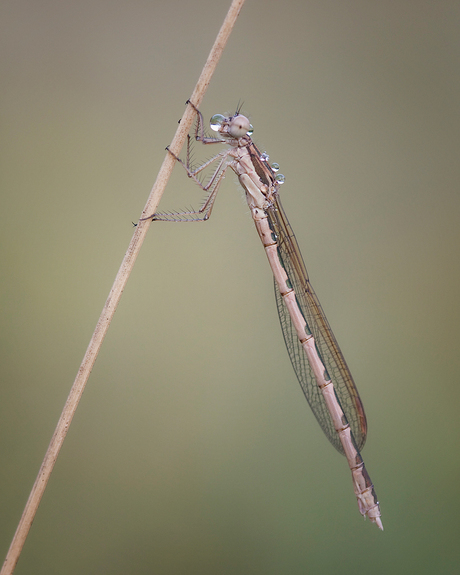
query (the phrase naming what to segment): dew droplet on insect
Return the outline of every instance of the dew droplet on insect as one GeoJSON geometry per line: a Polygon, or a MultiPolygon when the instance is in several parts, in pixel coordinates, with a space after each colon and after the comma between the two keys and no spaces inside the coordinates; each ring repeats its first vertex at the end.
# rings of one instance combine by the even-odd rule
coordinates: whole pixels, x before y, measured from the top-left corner
{"type": "Polygon", "coordinates": [[[210,126],[213,131],[218,131],[221,126],[223,121],[225,120],[225,116],[224,116],[220,114],[216,114],[211,118],[210,122],[210,126]]]}

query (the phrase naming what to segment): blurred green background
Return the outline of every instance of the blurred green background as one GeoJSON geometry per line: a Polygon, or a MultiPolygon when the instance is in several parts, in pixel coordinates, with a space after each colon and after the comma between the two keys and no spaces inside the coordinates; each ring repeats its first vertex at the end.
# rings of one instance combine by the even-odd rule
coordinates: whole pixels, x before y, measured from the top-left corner
{"type": "MultiPolygon", "coordinates": [[[[363,454],[381,502],[384,533],[359,516],[346,461],[330,446],[310,412],[291,367],[278,323],[270,271],[241,191],[231,174],[225,179],[210,222],[204,225],[152,225],[66,440],[17,567],[16,574],[249,574],[450,574],[459,573],[459,418],[460,66],[459,1],[287,1],[247,0],[201,108],[205,116],[233,111],[241,99],[255,129],[254,138],[286,174],[282,200],[299,241],[313,283],[359,387],[371,428],[363,454]]],[[[229,5],[229,1],[3,0],[0,7],[2,305],[0,520],[0,557],[5,555],[62,408],[110,288],[169,143],[229,5]]],[[[160,209],[177,209],[199,204],[203,194],[176,168],[160,209]]]]}

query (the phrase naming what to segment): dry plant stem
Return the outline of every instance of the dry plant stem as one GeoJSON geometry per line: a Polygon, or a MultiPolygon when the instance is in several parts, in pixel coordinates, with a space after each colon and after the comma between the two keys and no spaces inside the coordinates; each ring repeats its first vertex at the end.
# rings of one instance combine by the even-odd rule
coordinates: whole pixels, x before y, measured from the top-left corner
{"type": "MultiPolygon", "coordinates": [[[[105,336],[151,222],[145,220],[137,226],[100,317],[61,415],[28,500],[1,571],[0,575],[9,575],[13,572],[60,450],[105,336]]],[[[235,22],[245,0],[233,0],[230,8],[209,55],[190,100],[199,107],[235,22]]],[[[142,218],[155,212],[173,168],[175,161],[172,155],[167,153],[143,211],[142,218]]],[[[170,146],[171,152],[178,154],[191,127],[195,114],[194,108],[188,105],[170,146]]]]}

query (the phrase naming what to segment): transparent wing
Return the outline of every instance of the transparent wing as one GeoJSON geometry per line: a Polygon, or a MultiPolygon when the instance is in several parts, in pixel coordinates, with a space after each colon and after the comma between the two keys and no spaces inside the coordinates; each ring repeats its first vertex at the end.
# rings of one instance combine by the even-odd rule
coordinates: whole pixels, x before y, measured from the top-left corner
{"type": "MultiPolygon", "coordinates": [[[[366,440],[367,424],[363,406],[353,379],[317,297],[309,281],[308,275],[296,239],[278,197],[275,205],[267,210],[271,227],[277,238],[279,256],[296,295],[297,302],[309,329],[314,337],[319,355],[334,385],[336,395],[350,425],[357,448],[361,450],[366,440]]],[[[316,383],[313,373],[309,365],[306,354],[297,336],[296,331],[275,281],[275,293],[279,316],[286,345],[291,361],[305,396],[319,424],[330,441],[339,452],[344,453],[341,443],[334,426],[322,394],[316,383]]]]}

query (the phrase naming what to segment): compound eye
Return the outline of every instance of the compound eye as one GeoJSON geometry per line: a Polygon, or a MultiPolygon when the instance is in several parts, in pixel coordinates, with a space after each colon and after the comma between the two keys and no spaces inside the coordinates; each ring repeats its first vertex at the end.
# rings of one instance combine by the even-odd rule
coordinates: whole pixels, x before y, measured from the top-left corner
{"type": "Polygon", "coordinates": [[[241,115],[237,115],[229,122],[228,132],[232,137],[236,138],[240,138],[244,136],[249,132],[252,133],[252,127],[249,121],[245,116],[241,115]]]}

